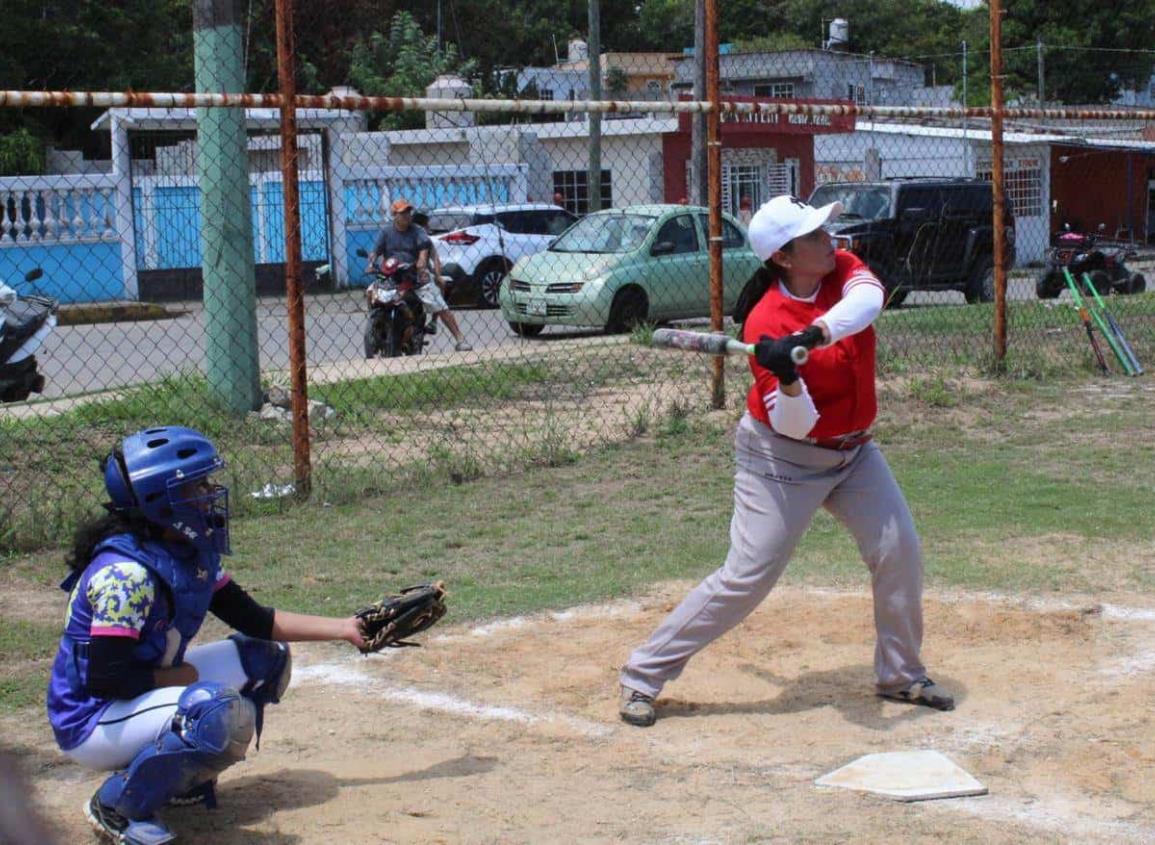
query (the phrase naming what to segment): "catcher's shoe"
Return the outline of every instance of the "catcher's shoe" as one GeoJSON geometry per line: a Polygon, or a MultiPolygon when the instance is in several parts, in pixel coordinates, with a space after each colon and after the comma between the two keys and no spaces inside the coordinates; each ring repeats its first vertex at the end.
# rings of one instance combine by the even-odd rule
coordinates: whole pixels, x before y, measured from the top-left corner
{"type": "Polygon", "coordinates": [[[881,697],[891,700],[921,705],[942,711],[950,711],[954,709],[955,703],[954,697],[928,677],[924,676],[905,689],[893,692],[878,693],[881,697]]]}
{"type": "Polygon", "coordinates": [[[622,686],[621,690],[619,712],[621,719],[629,724],[641,727],[650,727],[656,722],[656,714],[653,697],[632,689],[622,686]]]}
{"type": "Polygon", "coordinates": [[[105,841],[117,845],[164,845],[175,840],[174,834],[155,817],[145,820],[129,820],[113,809],[101,803],[97,791],[85,806],[85,816],[99,837],[105,841]]]}

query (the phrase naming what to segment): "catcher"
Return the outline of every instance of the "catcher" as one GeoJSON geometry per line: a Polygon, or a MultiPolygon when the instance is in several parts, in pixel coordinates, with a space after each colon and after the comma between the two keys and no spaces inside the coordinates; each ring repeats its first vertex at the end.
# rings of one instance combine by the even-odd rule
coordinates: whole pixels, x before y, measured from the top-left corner
{"type": "Polygon", "coordinates": [[[209,478],[225,466],[213,443],[200,433],[183,427],[156,427],[129,436],[103,461],[107,513],[79,527],[68,563],[72,571],[61,586],[70,593],[64,631],[52,671],[47,700],[49,719],[60,748],[75,762],[92,769],[114,771],[89,800],[84,812],[98,834],[109,841],[131,845],[159,845],[175,838],[156,814],[166,803],[215,805],[214,785],[220,772],[243,759],[252,736],[260,737],[265,705],[278,702],[289,684],[291,663],[288,641],[344,640],[365,653],[406,643],[405,638],[434,624],[446,612],[440,583],[411,588],[343,618],[297,614],[260,605],[223,571],[221,556],[230,553],[228,490],[209,478]],[[237,632],[224,641],[188,647],[210,611],[237,632]]]}

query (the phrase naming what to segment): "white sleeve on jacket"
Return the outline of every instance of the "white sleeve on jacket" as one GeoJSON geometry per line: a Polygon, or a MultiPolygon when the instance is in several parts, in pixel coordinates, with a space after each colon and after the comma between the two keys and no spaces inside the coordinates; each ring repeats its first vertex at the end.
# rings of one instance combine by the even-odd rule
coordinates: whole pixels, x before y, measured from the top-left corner
{"type": "Polygon", "coordinates": [[[765,397],[765,403],[768,411],[771,427],[780,434],[797,439],[805,438],[813,428],[820,416],[809,393],[804,381],[800,379],[798,383],[802,392],[797,396],[787,395],[777,388],[765,397]]]}
{"type": "Polygon", "coordinates": [[[847,281],[843,289],[843,297],[828,311],[816,320],[824,323],[828,330],[831,344],[862,331],[872,323],[881,313],[885,299],[885,290],[873,275],[866,271],[857,274],[847,281]]]}

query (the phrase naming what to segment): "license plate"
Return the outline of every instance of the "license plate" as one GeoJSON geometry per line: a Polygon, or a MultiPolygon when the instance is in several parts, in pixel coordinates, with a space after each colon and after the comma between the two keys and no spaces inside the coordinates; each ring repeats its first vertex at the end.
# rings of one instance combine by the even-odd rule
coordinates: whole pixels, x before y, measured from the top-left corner
{"type": "Polygon", "coordinates": [[[531,316],[545,316],[547,312],[546,305],[546,301],[541,299],[532,299],[528,301],[527,308],[527,314],[531,316]]]}

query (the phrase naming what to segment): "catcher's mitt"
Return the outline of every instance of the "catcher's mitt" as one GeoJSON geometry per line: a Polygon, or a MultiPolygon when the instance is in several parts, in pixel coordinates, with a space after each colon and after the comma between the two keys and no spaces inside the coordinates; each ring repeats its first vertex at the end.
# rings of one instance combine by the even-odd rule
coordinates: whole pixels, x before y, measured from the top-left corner
{"type": "Polygon", "coordinates": [[[355,612],[365,644],[359,650],[366,655],[385,648],[419,645],[405,640],[410,637],[434,625],[447,612],[444,600],[446,593],[443,581],[416,585],[403,589],[397,594],[388,595],[370,605],[355,612]]]}

